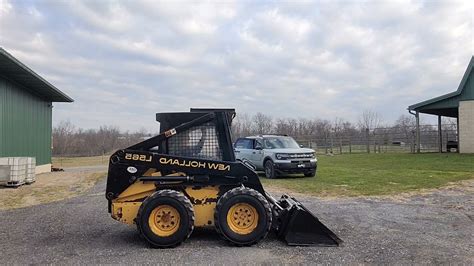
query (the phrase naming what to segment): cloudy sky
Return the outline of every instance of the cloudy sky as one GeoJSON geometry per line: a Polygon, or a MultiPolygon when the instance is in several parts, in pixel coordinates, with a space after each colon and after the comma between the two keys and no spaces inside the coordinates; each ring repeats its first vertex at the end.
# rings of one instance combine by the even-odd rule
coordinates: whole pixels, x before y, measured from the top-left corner
{"type": "Polygon", "coordinates": [[[124,130],[146,129],[156,131],[155,113],[166,111],[185,111],[190,107],[235,107],[238,112],[251,114],[262,112],[273,116],[335,119],[337,116],[355,122],[363,110],[369,109],[380,113],[385,121],[392,122],[401,114],[406,114],[407,105],[456,90],[473,52],[473,1],[458,2],[420,1],[293,1],[285,2],[263,1],[214,2],[186,1],[50,1],[0,0],[0,46],[76,100],[71,104],[55,103],[53,119],[54,123],[68,119],[77,126],[91,128],[106,124],[119,126],[124,130]]]}

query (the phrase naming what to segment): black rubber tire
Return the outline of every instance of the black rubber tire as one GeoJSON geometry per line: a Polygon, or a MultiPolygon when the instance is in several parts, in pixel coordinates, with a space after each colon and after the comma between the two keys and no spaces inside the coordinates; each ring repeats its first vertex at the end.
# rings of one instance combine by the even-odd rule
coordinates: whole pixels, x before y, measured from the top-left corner
{"type": "Polygon", "coordinates": [[[264,167],[265,175],[267,178],[272,179],[276,177],[275,172],[274,165],[273,163],[269,158],[265,163],[264,167]]]}
{"type": "Polygon", "coordinates": [[[142,237],[154,248],[168,248],[178,246],[190,236],[194,228],[194,222],[195,218],[192,204],[188,198],[182,193],[174,190],[167,189],[163,190],[158,190],[144,200],[139,209],[136,219],[137,228],[142,237]],[[175,208],[180,215],[180,223],[177,232],[170,236],[162,237],[155,234],[150,228],[148,221],[151,212],[159,205],[169,205],[175,208]]]}
{"type": "Polygon", "coordinates": [[[222,196],[219,199],[217,203],[214,216],[215,222],[215,229],[222,238],[237,246],[250,246],[255,244],[266,237],[272,225],[272,213],[270,205],[264,196],[257,191],[253,189],[242,187],[238,187],[228,191],[222,196]],[[241,235],[234,232],[230,229],[227,220],[227,215],[230,208],[235,204],[241,202],[249,204],[255,208],[259,216],[258,223],[254,231],[245,235],[241,235]]]}
{"type": "Polygon", "coordinates": [[[311,172],[304,173],[304,176],[307,177],[313,177],[317,174],[316,173],[315,171],[311,171],[311,172]]]}

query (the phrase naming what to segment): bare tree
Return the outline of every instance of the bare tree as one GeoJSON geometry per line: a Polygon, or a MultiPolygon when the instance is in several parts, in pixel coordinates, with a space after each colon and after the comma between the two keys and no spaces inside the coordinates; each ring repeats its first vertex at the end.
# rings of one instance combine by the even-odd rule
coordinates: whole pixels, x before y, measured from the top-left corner
{"type": "Polygon", "coordinates": [[[414,117],[412,116],[405,115],[401,115],[396,121],[394,126],[398,132],[399,131],[403,136],[408,144],[410,138],[413,136],[413,131],[415,130],[416,122],[414,117]]]}
{"type": "Polygon", "coordinates": [[[101,126],[97,134],[100,141],[100,145],[102,154],[104,154],[108,151],[112,150],[116,145],[118,141],[118,137],[120,136],[120,132],[118,128],[119,127],[109,126],[101,126]]]}
{"type": "Polygon", "coordinates": [[[275,133],[278,134],[288,134],[288,130],[289,131],[287,127],[286,119],[282,118],[277,118],[275,122],[275,133]]]}
{"type": "Polygon", "coordinates": [[[66,121],[61,121],[57,126],[53,128],[52,132],[53,152],[59,154],[64,154],[68,153],[68,150],[74,140],[73,136],[76,131],[76,129],[74,125],[68,120],[66,121]]]}
{"type": "Polygon", "coordinates": [[[89,129],[85,130],[80,128],[76,128],[70,121],[61,121],[57,126],[53,128],[53,154],[57,156],[91,156],[107,154],[115,150],[126,147],[143,140],[146,138],[146,131],[143,129],[142,131],[131,133],[120,133],[119,128],[114,126],[105,125],[100,127],[98,130],[94,129],[89,129]]]}
{"type": "MultiPolygon", "coordinates": [[[[270,116],[262,113],[251,115],[240,113],[234,120],[232,124],[232,135],[234,139],[255,134],[286,134],[293,137],[300,142],[305,143],[314,148],[323,149],[327,152],[332,152],[334,147],[340,147],[334,151],[341,152],[348,147],[350,152],[357,150],[361,151],[361,147],[366,147],[370,153],[369,145],[373,145],[375,152],[378,145],[378,152],[386,146],[399,141],[399,145],[410,144],[413,149],[414,145],[413,131],[416,123],[412,116],[403,115],[391,126],[382,129],[382,120],[378,113],[366,110],[362,113],[356,126],[342,118],[336,118],[331,121],[316,118],[312,119],[302,118],[278,118],[274,119],[270,116]]],[[[77,128],[69,121],[61,121],[53,130],[53,155],[62,155],[85,156],[107,154],[117,149],[123,148],[144,140],[151,136],[143,129],[133,132],[120,132],[119,128],[105,124],[98,129],[86,129],[77,128]]],[[[437,127],[423,124],[420,128],[422,134],[422,138],[425,142],[424,147],[429,149],[437,140],[437,127]]],[[[456,121],[452,119],[443,119],[443,126],[444,131],[443,140],[455,139],[455,131],[456,121]]]]}
{"type": "Polygon", "coordinates": [[[252,121],[249,115],[245,113],[241,113],[243,114],[238,114],[234,119],[232,123],[232,132],[234,139],[250,135],[252,132],[252,121]]]}
{"type": "Polygon", "coordinates": [[[254,130],[256,134],[265,134],[272,133],[273,129],[273,121],[272,117],[259,112],[257,114],[253,116],[253,120],[254,130]]]}
{"type": "Polygon", "coordinates": [[[456,118],[444,117],[442,119],[442,130],[445,131],[453,131],[457,129],[457,122],[456,118]]]}
{"type": "Polygon", "coordinates": [[[369,110],[364,110],[362,114],[359,119],[358,124],[360,130],[364,130],[367,129],[372,130],[380,126],[382,122],[380,115],[376,112],[369,110]]]}

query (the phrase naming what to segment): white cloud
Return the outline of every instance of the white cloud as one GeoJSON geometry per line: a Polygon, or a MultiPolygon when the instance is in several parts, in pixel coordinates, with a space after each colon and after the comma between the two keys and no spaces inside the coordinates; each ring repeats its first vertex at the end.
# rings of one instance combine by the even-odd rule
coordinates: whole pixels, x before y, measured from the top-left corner
{"type": "Polygon", "coordinates": [[[0,45],[77,100],[72,104],[55,104],[54,121],[69,119],[80,127],[96,127],[103,124],[119,125],[123,129],[132,130],[143,127],[156,131],[153,113],[163,111],[183,111],[191,107],[236,107],[237,111],[250,113],[263,112],[274,116],[320,118],[328,119],[339,117],[355,121],[363,109],[374,109],[390,120],[406,112],[406,107],[419,101],[455,90],[473,52],[473,3],[466,1],[457,3],[408,1],[322,2],[305,1],[280,3],[253,2],[91,1],[44,2],[0,0],[0,45]]]}
{"type": "Polygon", "coordinates": [[[12,5],[8,0],[0,0],[0,14],[5,15],[7,15],[11,10],[13,6],[12,5]]]}

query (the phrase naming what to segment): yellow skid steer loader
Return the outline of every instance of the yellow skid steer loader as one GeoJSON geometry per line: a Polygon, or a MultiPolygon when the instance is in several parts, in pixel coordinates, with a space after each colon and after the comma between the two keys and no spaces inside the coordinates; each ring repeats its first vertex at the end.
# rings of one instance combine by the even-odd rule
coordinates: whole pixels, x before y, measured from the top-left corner
{"type": "Polygon", "coordinates": [[[110,158],[106,191],[109,212],[113,218],[124,223],[137,226],[139,232],[151,246],[164,248],[177,246],[188,238],[196,227],[213,227],[224,239],[237,246],[245,246],[252,245],[265,238],[272,227],[278,235],[290,245],[319,245],[328,246],[339,245],[342,241],[297,200],[286,195],[277,200],[264,190],[257,174],[249,164],[235,160],[234,149],[231,141],[230,126],[235,114],[235,109],[191,109],[190,112],[174,113],[157,113],[156,118],[160,123],[160,134],[144,141],[116,152],[110,158]]]}

